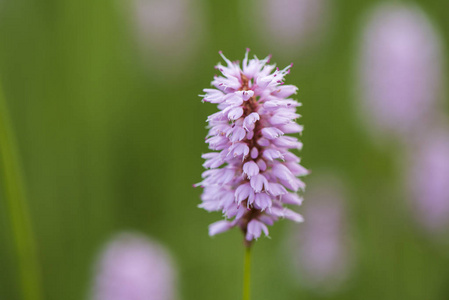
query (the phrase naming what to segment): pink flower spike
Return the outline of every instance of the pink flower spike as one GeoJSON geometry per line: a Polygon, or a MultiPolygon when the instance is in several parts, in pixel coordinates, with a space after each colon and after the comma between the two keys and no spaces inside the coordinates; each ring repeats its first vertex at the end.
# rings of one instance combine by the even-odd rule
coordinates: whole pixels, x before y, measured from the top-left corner
{"type": "Polygon", "coordinates": [[[197,185],[204,188],[199,207],[209,211],[220,211],[227,219],[212,224],[209,228],[209,233],[213,235],[226,231],[233,227],[240,227],[248,242],[260,237],[263,231],[268,236],[268,227],[281,218],[286,218],[297,222],[301,221],[301,216],[283,206],[287,205],[301,205],[301,198],[292,191],[304,190],[305,184],[295,176],[306,175],[305,168],[299,165],[300,159],[288,151],[301,148],[302,144],[297,138],[284,135],[303,131],[301,126],[293,121],[299,117],[295,110],[301,104],[290,98],[298,89],[293,85],[282,85],[292,65],[281,69],[269,64],[271,55],[261,60],[256,57],[249,59],[249,49],[247,49],[241,64],[229,60],[219,51],[227,65],[218,64],[218,68],[222,70],[222,75],[215,77],[212,83],[213,89],[204,89],[205,95],[201,95],[207,102],[217,104],[219,111],[207,118],[209,132],[206,141],[213,152],[202,155],[206,162],[202,165],[208,169],[202,174],[203,180],[197,185]]]}

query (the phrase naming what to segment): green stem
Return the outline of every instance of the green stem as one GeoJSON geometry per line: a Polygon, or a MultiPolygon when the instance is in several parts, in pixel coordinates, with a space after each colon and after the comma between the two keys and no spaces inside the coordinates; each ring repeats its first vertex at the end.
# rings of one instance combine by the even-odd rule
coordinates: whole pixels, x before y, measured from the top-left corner
{"type": "Polygon", "coordinates": [[[19,272],[19,278],[22,296],[23,300],[41,300],[39,263],[38,263],[35,244],[24,188],[23,182],[19,166],[19,162],[14,137],[12,132],[4,97],[0,85],[0,172],[4,183],[3,188],[5,193],[14,242],[17,253],[17,257],[19,272]]]}
{"type": "Polygon", "coordinates": [[[244,268],[243,289],[243,300],[250,300],[250,285],[251,265],[251,245],[247,245],[245,251],[244,268]]]}

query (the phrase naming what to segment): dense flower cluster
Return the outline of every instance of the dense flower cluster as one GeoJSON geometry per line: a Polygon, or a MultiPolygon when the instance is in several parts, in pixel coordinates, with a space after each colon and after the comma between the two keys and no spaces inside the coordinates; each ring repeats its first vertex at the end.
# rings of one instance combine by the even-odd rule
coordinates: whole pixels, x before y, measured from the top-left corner
{"type": "Polygon", "coordinates": [[[302,149],[302,144],[297,138],[283,135],[302,132],[303,127],[293,121],[301,116],[296,113],[296,107],[301,104],[290,98],[298,89],[292,85],[283,85],[284,76],[290,72],[291,65],[281,70],[269,64],[270,56],[260,61],[257,57],[248,60],[248,48],[241,68],[238,62],[231,62],[220,52],[227,65],[218,64],[216,68],[224,75],[215,77],[211,84],[217,89],[204,89],[204,101],[217,104],[220,111],[208,117],[209,131],[206,140],[211,150],[219,151],[205,154],[201,156],[206,160],[203,166],[208,169],[202,175],[203,181],[196,185],[204,188],[200,207],[210,211],[222,211],[226,219],[209,225],[209,235],[215,235],[238,225],[244,233],[247,241],[259,238],[262,232],[268,235],[267,225],[271,225],[280,218],[287,218],[300,223],[303,219],[300,215],[284,206],[286,204],[300,205],[303,199],[295,193],[306,186],[297,176],[307,175],[308,171],[299,164],[300,159],[288,149],[302,149]]]}

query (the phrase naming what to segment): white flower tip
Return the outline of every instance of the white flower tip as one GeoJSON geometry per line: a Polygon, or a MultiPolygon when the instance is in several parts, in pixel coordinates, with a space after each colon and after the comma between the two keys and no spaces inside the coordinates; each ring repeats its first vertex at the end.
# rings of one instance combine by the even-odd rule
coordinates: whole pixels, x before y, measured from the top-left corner
{"type": "Polygon", "coordinates": [[[213,236],[217,234],[222,233],[230,229],[231,227],[231,223],[227,221],[221,220],[223,221],[220,221],[210,224],[208,229],[210,237],[211,236],[213,236]]]}
{"type": "Polygon", "coordinates": [[[297,223],[301,223],[305,221],[304,220],[303,216],[295,212],[288,210],[285,213],[284,217],[289,219],[297,223]]]}

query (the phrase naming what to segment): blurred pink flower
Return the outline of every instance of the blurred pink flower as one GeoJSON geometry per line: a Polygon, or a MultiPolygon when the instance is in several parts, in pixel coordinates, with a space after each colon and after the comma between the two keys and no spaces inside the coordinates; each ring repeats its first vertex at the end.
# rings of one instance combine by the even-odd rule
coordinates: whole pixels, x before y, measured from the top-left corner
{"type": "Polygon", "coordinates": [[[281,50],[287,50],[298,51],[298,46],[307,46],[317,41],[323,34],[329,22],[331,0],[263,0],[259,5],[263,22],[259,22],[255,24],[256,28],[262,37],[266,39],[270,44],[274,43],[279,46],[281,50]]]}
{"type": "Polygon", "coordinates": [[[187,61],[189,56],[197,49],[203,34],[202,14],[201,11],[202,6],[195,0],[131,0],[130,5],[131,12],[130,18],[135,30],[137,41],[141,47],[147,59],[151,61],[151,66],[158,65],[166,69],[168,65],[178,65],[187,61]]]}
{"type": "Polygon", "coordinates": [[[308,201],[305,205],[303,214],[306,221],[302,226],[301,230],[294,230],[291,235],[292,243],[291,249],[294,264],[300,278],[299,282],[310,288],[316,289],[322,292],[327,292],[339,287],[340,285],[347,277],[351,268],[352,258],[352,249],[348,234],[348,227],[346,222],[345,197],[341,183],[335,178],[331,177],[327,177],[316,181],[312,181],[307,192],[308,201]]]}
{"type": "Polygon", "coordinates": [[[107,246],[101,256],[96,272],[96,279],[92,299],[97,300],[173,300],[177,299],[176,295],[175,274],[170,256],[166,250],[161,246],[141,235],[129,233],[122,233],[115,237],[107,246]]]}
{"type": "Polygon", "coordinates": [[[428,230],[435,233],[440,233],[449,229],[449,129],[444,127],[437,130],[431,131],[423,135],[418,145],[410,150],[411,151],[409,159],[407,163],[408,173],[407,172],[408,179],[407,183],[409,196],[417,220],[428,230]]]}
{"type": "Polygon", "coordinates": [[[388,3],[380,5],[370,13],[362,38],[362,48],[360,64],[360,97],[362,98],[363,120],[367,120],[369,128],[374,134],[385,135],[407,139],[420,127],[431,118],[437,106],[441,91],[442,75],[442,58],[440,37],[423,11],[416,6],[410,5],[388,3]]]}

